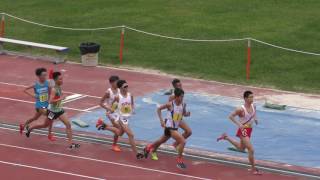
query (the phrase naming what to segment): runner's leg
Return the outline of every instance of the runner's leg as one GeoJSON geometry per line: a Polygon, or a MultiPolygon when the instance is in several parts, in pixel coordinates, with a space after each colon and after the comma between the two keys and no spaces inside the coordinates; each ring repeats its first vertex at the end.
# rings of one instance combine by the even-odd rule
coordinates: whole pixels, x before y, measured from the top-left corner
{"type": "MultiPolygon", "coordinates": [[[[192,135],[192,131],[190,127],[188,125],[184,120],[182,120],[179,125],[180,128],[184,130],[183,134],[181,135],[186,139],[192,135]]],[[[176,140],[173,145],[175,147],[176,147],[178,143],[176,140]]]]}

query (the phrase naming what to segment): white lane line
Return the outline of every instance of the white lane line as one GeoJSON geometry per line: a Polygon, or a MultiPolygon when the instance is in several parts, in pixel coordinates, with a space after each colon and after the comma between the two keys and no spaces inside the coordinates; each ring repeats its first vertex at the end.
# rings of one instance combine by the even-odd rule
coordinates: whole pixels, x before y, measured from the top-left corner
{"type": "Polygon", "coordinates": [[[68,96],[64,99],[67,101],[71,99],[77,98],[83,96],[80,94],[73,94],[68,96]]]}
{"type": "Polygon", "coordinates": [[[38,167],[34,166],[27,165],[23,164],[16,163],[4,161],[2,161],[0,159],[0,163],[8,165],[16,166],[21,167],[27,168],[34,169],[42,171],[58,173],[59,174],[63,174],[73,176],[84,178],[96,180],[105,180],[104,178],[100,178],[94,177],[83,175],[67,172],[55,170],[43,168],[38,167]]]}
{"type": "MultiPolygon", "coordinates": [[[[0,84],[8,85],[12,86],[23,87],[29,87],[27,85],[23,85],[14,83],[1,82],[0,80],[0,84]]],[[[94,98],[101,99],[101,97],[92,95],[85,94],[81,94],[86,96],[89,97],[94,98]]],[[[79,94],[77,93],[76,93],[68,91],[62,91],[64,92],[72,94],[79,94]]]]}
{"type": "Polygon", "coordinates": [[[60,153],[47,151],[43,150],[36,149],[23,147],[19,146],[12,145],[0,143],[0,146],[8,147],[12,148],[25,150],[43,153],[47,154],[51,154],[60,156],[69,157],[86,160],[103,163],[108,164],[116,165],[126,167],[138,169],[147,171],[156,172],[160,173],[173,175],[183,177],[195,179],[206,180],[212,180],[214,179],[205,178],[194,176],[183,174],[176,173],[167,171],[149,168],[142,167],[134,165],[126,164],[110,161],[103,160],[86,157],[60,153]]]}
{"type": "Polygon", "coordinates": [[[91,111],[95,109],[100,107],[100,105],[98,105],[91,107],[83,110],[87,111],[91,111]]]}
{"type": "MultiPolygon", "coordinates": [[[[86,97],[88,96],[84,95],[78,94],[81,95],[75,98],[71,98],[63,100],[64,103],[66,103],[81,99],[86,97]]],[[[70,96],[65,97],[67,98],[70,96]]],[[[77,94],[76,94],[74,95],[79,95],[77,94]]],[[[73,96],[72,94],[71,96],[73,96]]]]}
{"type": "MultiPolygon", "coordinates": [[[[11,98],[3,97],[0,96],[0,99],[12,101],[19,102],[27,103],[32,104],[34,104],[34,102],[23,100],[11,98]]],[[[73,111],[88,112],[92,112],[90,111],[84,110],[75,108],[65,107],[64,108],[64,109],[75,110],[73,111]]]]}

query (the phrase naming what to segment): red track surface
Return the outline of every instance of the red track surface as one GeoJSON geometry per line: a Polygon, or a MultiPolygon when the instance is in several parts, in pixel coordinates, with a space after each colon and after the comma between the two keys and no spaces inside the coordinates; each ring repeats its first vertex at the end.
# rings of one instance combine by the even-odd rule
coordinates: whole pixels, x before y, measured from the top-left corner
{"type": "MultiPolygon", "coordinates": [[[[267,173],[259,177],[251,175],[243,168],[212,163],[203,161],[185,160],[189,168],[185,171],[181,171],[175,167],[175,158],[164,154],[160,154],[160,160],[156,162],[149,160],[136,161],[133,156],[126,148],[123,153],[113,153],[109,148],[104,145],[81,142],[81,148],[75,151],[71,151],[66,149],[65,141],[61,139],[53,143],[48,142],[46,137],[34,134],[28,139],[11,130],[0,129],[0,167],[1,171],[0,175],[1,179],[8,179],[12,180],[21,179],[89,179],[87,176],[104,179],[188,179],[196,178],[219,179],[225,179],[229,180],[236,179],[297,179],[296,177],[267,173]]],[[[104,68],[87,68],[74,64],[62,64],[55,67],[59,69],[67,70],[64,74],[65,80],[64,90],[72,94],[74,93],[92,95],[75,101],[67,103],[65,106],[76,110],[67,110],[70,116],[97,105],[99,100],[98,97],[102,95],[106,88],[106,81],[108,76],[115,73],[129,82],[130,89],[133,94],[138,96],[161,89],[170,87],[171,77],[104,68]]],[[[34,69],[38,67],[42,67],[53,68],[50,63],[28,60],[22,57],[8,56],[0,56],[0,67],[2,75],[0,77],[0,121],[7,123],[16,124],[24,120],[33,114],[33,108],[32,99],[22,93],[23,85],[27,85],[32,84],[34,80],[34,69]]],[[[215,83],[206,83],[202,81],[190,80],[184,79],[184,88],[223,95],[239,95],[246,87],[239,87],[235,88],[229,85],[223,85],[215,83]]],[[[254,89],[257,94],[275,94],[277,93],[269,90],[254,89]]]]}

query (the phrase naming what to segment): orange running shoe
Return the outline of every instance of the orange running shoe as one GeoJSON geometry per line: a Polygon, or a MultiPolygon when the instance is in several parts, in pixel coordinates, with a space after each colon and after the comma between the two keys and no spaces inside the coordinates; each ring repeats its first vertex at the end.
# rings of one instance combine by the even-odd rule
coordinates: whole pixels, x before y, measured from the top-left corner
{"type": "Polygon", "coordinates": [[[117,145],[112,145],[112,150],[116,152],[121,152],[121,150],[119,146],[117,145]]]}
{"type": "Polygon", "coordinates": [[[217,142],[222,141],[220,140],[224,140],[228,137],[226,133],[224,133],[219,137],[217,138],[217,142]]]}
{"type": "Polygon", "coordinates": [[[103,122],[102,118],[99,118],[96,123],[96,128],[99,130],[103,130],[108,126],[103,122]]]}
{"type": "Polygon", "coordinates": [[[51,134],[49,134],[48,137],[49,140],[52,141],[56,141],[56,138],[51,134]]]}

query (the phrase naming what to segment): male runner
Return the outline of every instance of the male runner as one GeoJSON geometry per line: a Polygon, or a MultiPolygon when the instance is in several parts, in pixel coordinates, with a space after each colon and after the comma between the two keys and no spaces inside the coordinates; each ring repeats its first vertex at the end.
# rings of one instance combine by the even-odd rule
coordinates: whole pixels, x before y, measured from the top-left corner
{"type": "Polygon", "coordinates": [[[109,79],[110,86],[107,90],[104,95],[101,99],[100,102],[100,106],[106,110],[106,116],[108,117],[112,124],[112,126],[105,124],[102,119],[99,119],[96,124],[96,127],[100,130],[108,130],[114,133],[114,139],[112,147],[112,150],[116,152],[120,152],[121,150],[119,146],[117,145],[118,137],[123,135],[122,134],[124,133],[118,121],[117,120],[119,117],[119,113],[114,111],[116,110],[118,105],[115,101],[115,97],[119,96],[120,91],[117,85],[119,78],[118,76],[111,76],[109,79]]]}
{"type": "Polygon", "coordinates": [[[186,142],[184,141],[186,141],[183,135],[179,133],[178,129],[183,117],[184,111],[184,104],[183,102],[184,92],[181,88],[176,88],[174,91],[175,98],[171,101],[166,104],[162,105],[157,109],[157,113],[160,120],[161,126],[164,127],[164,133],[158,140],[153,143],[148,145],[144,148],[144,152],[145,158],[147,158],[149,153],[154,151],[154,147],[158,147],[162,144],[164,143],[171,138],[173,138],[177,143],[177,148],[176,148],[178,152],[177,163],[177,167],[183,169],[187,168],[186,167],[186,166],[183,162],[183,153],[186,142]],[[167,118],[164,120],[162,116],[162,112],[160,111],[164,110],[165,108],[167,111],[167,118]]]}
{"type": "Polygon", "coordinates": [[[246,148],[248,151],[248,158],[251,165],[251,172],[255,175],[259,175],[261,174],[255,166],[254,154],[254,150],[253,146],[250,141],[250,139],[252,131],[252,127],[254,122],[258,125],[258,122],[256,114],[256,109],[253,103],[253,93],[250,91],[245,91],[243,95],[244,99],[244,103],[245,104],[240,107],[236,108],[236,110],[230,114],[229,119],[239,127],[236,136],[240,138],[240,142],[237,141],[231,138],[225,133],[224,133],[216,140],[218,141],[222,140],[226,140],[228,141],[240,151],[244,151],[246,148]],[[239,120],[236,120],[237,115],[239,118],[239,120]]]}
{"type": "MultiPolygon", "coordinates": [[[[179,122],[179,127],[184,131],[182,135],[186,139],[192,135],[192,131],[191,129],[186,122],[182,119],[180,123],[179,122]]],[[[178,79],[173,79],[172,84],[173,88],[172,93],[169,97],[169,102],[173,101],[175,99],[174,90],[174,89],[178,88],[182,89],[182,84],[180,80],[178,79]]],[[[154,146],[154,150],[151,154],[151,159],[154,160],[158,160],[158,157],[156,152],[158,148],[158,146],[156,146],[155,148],[154,146]]],[[[190,112],[186,110],[186,104],[184,104],[183,111],[183,116],[185,117],[189,117],[191,113],[190,112]]],[[[176,141],[172,144],[175,149],[177,148],[177,146],[178,142],[176,141]]]]}
{"type": "Polygon", "coordinates": [[[35,129],[45,128],[49,126],[55,119],[58,119],[63,122],[66,128],[66,132],[69,144],[69,148],[71,149],[75,149],[80,147],[80,145],[72,142],[72,132],[71,125],[67,116],[66,115],[64,110],[62,106],[62,101],[65,97],[63,96],[61,87],[63,83],[63,78],[60,72],[54,72],[53,74],[53,78],[55,82],[55,86],[52,89],[50,93],[49,103],[46,121],[43,124],[31,126],[30,128],[27,128],[27,131],[26,136],[29,137],[32,130],[35,129]]]}
{"type": "Polygon", "coordinates": [[[118,80],[117,85],[117,86],[120,90],[120,93],[115,98],[113,103],[117,102],[118,106],[117,108],[118,109],[114,110],[111,109],[111,113],[118,111],[119,115],[116,121],[118,121],[119,124],[123,132],[127,134],[133,153],[135,154],[137,159],[141,159],[145,156],[143,154],[137,151],[136,144],[134,138],[134,134],[130,127],[129,126],[129,120],[132,115],[134,111],[134,99],[130,92],[128,90],[128,85],[126,81],[124,80],[118,80]]]}
{"type": "MultiPolygon", "coordinates": [[[[38,119],[41,115],[45,115],[47,114],[47,110],[49,97],[50,88],[49,82],[47,79],[47,70],[44,68],[36,68],[35,73],[38,78],[38,80],[32,85],[26,88],[25,88],[24,92],[30,96],[35,99],[35,109],[36,111],[33,117],[27,120],[24,124],[20,123],[20,134],[22,134],[25,127],[29,126],[29,124],[38,119]],[[28,90],[33,89],[33,93],[28,90]]],[[[52,134],[52,124],[49,125],[48,135],[48,139],[52,141],[56,140],[55,139],[52,134]]]]}

